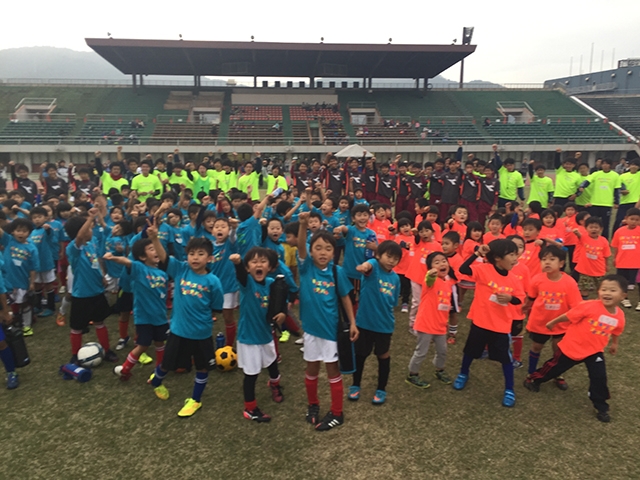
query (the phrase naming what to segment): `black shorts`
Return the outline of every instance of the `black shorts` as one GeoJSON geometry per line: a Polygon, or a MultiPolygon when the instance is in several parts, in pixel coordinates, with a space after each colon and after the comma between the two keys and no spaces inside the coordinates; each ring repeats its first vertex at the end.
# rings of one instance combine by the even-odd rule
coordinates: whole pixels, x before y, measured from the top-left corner
{"type": "Polygon", "coordinates": [[[476,359],[481,357],[486,347],[488,347],[489,359],[503,363],[512,363],[510,351],[510,335],[507,333],[502,333],[488,330],[472,324],[464,348],[464,354],[476,359]]]}
{"type": "Polygon", "coordinates": [[[117,300],[113,307],[113,310],[118,313],[128,312],[132,312],[133,308],[133,292],[125,292],[121,289],[120,289],[117,300]]]}
{"type": "Polygon", "coordinates": [[[168,323],[157,326],[156,325],[146,324],[135,325],[136,333],[136,345],[147,347],[151,345],[152,342],[163,342],[167,340],[169,329],[168,323]]]}
{"type": "Polygon", "coordinates": [[[372,349],[376,356],[379,356],[389,352],[392,334],[390,333],[384,333],[376,332],[362,328],[359,328],[359,336],[355,343],[354,347],[356,355],[365,357],[371,355],[372,349]]]}
{"type": "Polygon", "coordinates": [[[70,328],[74,330],[82,330],[88,326],[91,321],[98,323],[102,322],[111,314],[111,310],[104,294],[100,294],[93,297],[81,298],[73,297],[71,298],[70,321],[70,328]]]}
{"type": "Polygon", "coordinates": [[[533,332],[529,332],[529,337],[533,342],[544,345],[548,341],[551,339],[560,339],[565,335],[563,334],[551,335],[535,333],[533,332]]]}
{"type": "Polygon", "coordinates": [[[523,330],[524,320],[513,320],[512,323],[511,332],[511,336],[518,336],[522,331],[523,330]]]}
{"type": "Polygon", "coordinates": [[[215,355],[214,350],[213,337],[201,340],[189,339],[170,333],[169,335],[161,368],[166,371],[173,371],[180,368],[187,368],[192,362],[197,370],[211,370],[215,368],[215,355]]]}

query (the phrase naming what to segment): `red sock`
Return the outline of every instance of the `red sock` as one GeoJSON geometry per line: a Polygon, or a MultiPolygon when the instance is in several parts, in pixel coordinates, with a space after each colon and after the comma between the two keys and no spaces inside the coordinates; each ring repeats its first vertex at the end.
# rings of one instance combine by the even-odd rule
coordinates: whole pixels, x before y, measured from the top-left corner
{"type": "Polygon", "coordinates": [[[119,332],[120,338],[125,339],[128,335],[128,330],[129,322],[127,321],[119,321],[119,332]]]}
{"type": "Polygon", "coordinates": [[[513,336],[512,339],[513,356],[515,360],[520,361],[521,361],[521,357],[523,345],[523,336],[513,336]]]}
{"type": "Polygon", "coordinates": [[[99,342],[103,348],[106,353],[110,348],[109,342],[108,331],[104,323],[99,325],[95,325],[96,330],[96,334],[99,342]]]}
{"type": "Polygon", "coordinates": [[[165,350],[165,346],[163,344],[163,346],[155,348],[156,356],[156,366],[160,366],[162,363],[164,355],[165,350]]]}
{"type": "Polygon", "coordinates": [[[233,345],[235,341],[236,331],[237,327],[235,322],[232,324],[225,324],[226,340],[226,345],[229,346],[233,346],[233,345]]]}
{"type": "Polygon", "coordinates": [[[291,332],[298,333],[300,332],[300,329],[294,319],[289,315],[287,315],[283,324],[285,328],[291,332]]]}
{"type": "Polygon", "coordinates": [[[305,374],[305,384],[308,400],[308,405],[319,405],[318,392],[318,376],[310,376],[307,374],[305,374]]]}
{"type": "Polygon", "coordinates": [[[343,401],[344,389],[341,375],[333,378],[329,378],[330,387],[331,395],[331,411],[334,415],[338,416],[342,414],[343,406],[343,401]]]}
{"type": "Polygon", "coordinates": [[[72,355],[77,355],[77,354],[80,349],[82,345],[82,335],[81,331],[71,329],[70,334],[70,338],[72,355]]]}
{"type": "Polygon", "coordinates": [[[275,379],[269,379],[269,384],[272,386],[279,386],[280,382],[281,375],[280,377],[280,375],[275,379]]]}
{"type": "Polygon", "coordinates": [[[122,367],[122,372],[126,374],[130,372],[134,366],[138,363],[139,356],[134,356],[132,352],[128,354],[128,355],[125,362],[122,367]]]}
{"type": "Polygon", "coordinates": [[[244,403],[245,409],[246,410],[251,412],[257,408],[257,402],[255,399],[254,401],[248,402],[245,401],[244,403]]]}

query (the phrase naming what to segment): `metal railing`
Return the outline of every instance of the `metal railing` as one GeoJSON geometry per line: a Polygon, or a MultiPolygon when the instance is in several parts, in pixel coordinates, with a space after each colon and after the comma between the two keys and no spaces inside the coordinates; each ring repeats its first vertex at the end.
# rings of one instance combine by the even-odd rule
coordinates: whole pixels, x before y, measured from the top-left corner
{"type": "Polygon", "coordinates": [[[148,115],[144,114],[86,114],[84,118],[85,123],[94,123],[107,122],[128,123],[132,121],[142,121],[146,123],[148,119],[148,115]]]}
{"type": "Polygon", "coordinates": [[[440,125],[473,124],[475,120],[473,116],[420,116],[418,120],[422,126],[427,125],[440,125]]]}
{"type": "Polygon", "coordinates": [[[43,123],[54,122],[58,123],[76,121],[76,113],[24,113],[16,114],[12,113],[8,115],[9,120],[18,123],[43,123]]]}
{"type": "Polygon", "coordinates": [[[57,102],[57,98],[46,98],[24,97],[13,110],[18,110],[22,106],[34,105],[43,106],[49,109],[53,108],[57,102]]]}

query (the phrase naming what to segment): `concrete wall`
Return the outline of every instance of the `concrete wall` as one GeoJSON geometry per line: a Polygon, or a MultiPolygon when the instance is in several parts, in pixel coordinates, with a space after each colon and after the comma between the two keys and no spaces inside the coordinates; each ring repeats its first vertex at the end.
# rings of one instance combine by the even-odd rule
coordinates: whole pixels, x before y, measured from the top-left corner
{"type": "Polygon", "coordinates": [[[619,68],[598,72],[586,73],[569,77],[562,77],[545,81],[545,88],[553,88],[554,84],[570,91],[572,89],[579,87],[586,87],[614,82],[618,85],[611,93],[620,94],[640,94],[640,66],[635,67],[619,68]]]}

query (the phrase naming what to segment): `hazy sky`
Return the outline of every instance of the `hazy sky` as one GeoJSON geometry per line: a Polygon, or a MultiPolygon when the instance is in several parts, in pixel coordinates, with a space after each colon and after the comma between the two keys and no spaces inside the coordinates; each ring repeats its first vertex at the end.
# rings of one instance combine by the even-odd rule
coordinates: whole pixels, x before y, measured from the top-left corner
{"type": "MultiPolygon", "coordinates": [[[[326,43],[387,43],[389,36],[397,43],[449,44],[454,39],[461,41],[462,26],[475,26],[473,41],[478,47],[465,63],[465,80],[479,79],[505,83],[535,83],[569,74],[570,59],[573,55],[573,73],[578,74],[581,54],[583,74],[589,71],[591,44],[594,42],[593,71],[599,70],[604,49],[604,69],[610,68],[614,48],[616,59],[640,57],[640,41],[638,37],[640,14],[640,0],[518,1],[399,2],[378,0],[334,2],[299,0],[258,1],[254,0],[193,2],[112,0],[108,2],[31,0],[2,2],[2,16],[5,20],[0,31],[0,49],[30,46],[52,46],[88,51],[84,37],[105,37],[108,31],[116,38],[178,39],[178,34],[189,40],[249,40],[253,34],[257,41],[316,42],[323,36],[326,43]]],[[[452,67],[444,76],[455,79],[459,76],[459,67],[452,67]]]]}

